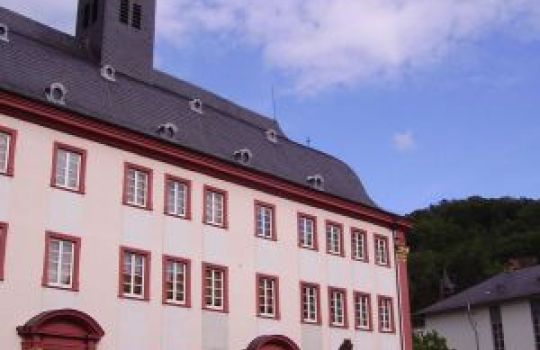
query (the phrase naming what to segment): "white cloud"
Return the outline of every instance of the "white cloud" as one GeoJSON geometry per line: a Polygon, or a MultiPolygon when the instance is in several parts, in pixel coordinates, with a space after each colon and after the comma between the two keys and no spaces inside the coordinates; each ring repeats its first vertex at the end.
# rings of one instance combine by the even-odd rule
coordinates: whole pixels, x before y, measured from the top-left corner
{"type": "Polygon", "coordinates": [[[405,153],[410,152],[416,149],[416,147],[417,147],[415,138],[412,132],[410,131],[404,131],[406,132],[395,133],[393,137],[393,143],[395,148],[400,152],[405,153]]]}
{"type": "MultiPolygon", "coordinates": [[[[474,41],[493,30],[508,25],[518,28],[528,36],[537,39],[540,32],[540,0],[273,0],[269,1],[241,0],[158,0],[158,38],[180,47],[200,33],[205,33],[224,38],[224,42],[242,42],[259,48],[267,64],[286,73],[293,78],[296,88],[305,94],[338,85],[350,85],[365,81],[376,81],[390,79],[440,61],[460,43],[474,41]]],[[[2,5],[66,30],[72,32],[76,5],[76,1],[40,0],[3,0],[2,5]]]]}

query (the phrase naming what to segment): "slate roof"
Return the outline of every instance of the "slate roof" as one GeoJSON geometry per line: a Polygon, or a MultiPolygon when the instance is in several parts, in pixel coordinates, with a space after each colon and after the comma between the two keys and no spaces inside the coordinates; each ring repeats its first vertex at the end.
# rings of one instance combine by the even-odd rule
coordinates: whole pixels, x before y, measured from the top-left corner
{"type": "Polygon", "coordinates": [[[179,146],[235,163],[232,155],[237,149],[249,148],[254,156],[249,167],[307,187],[306,177],[318,174],[323,175],[325,191],[333,195],[372,207],[376,207],[355,172],[345,163],[329,155],[289,140],[275,120],[257,114],[189,83],[152,69],[142,74],[117,73],[116,82],[107,81],[100,74],[100,65],[75,37],[58,31],[0,7],[0,23],[9,25],[9,42],[0,42],[0,89],[16,93],[46,103],[44,89],[54,82],[60,82],[67,88],[66,103],[62,108],[155,138],[161,138],[157,133],[158,126],[164,123],[171,122],[178,126],[178,133],[172,138],[163,139],[179,146]],[[205,106],[203,114],[194,113],[189,106],[189,101],[199,97],[205,106]],[[266,139],[264,132],[269,129],[275,129],[278,133],[278,142],[274,144],[266,139]]]}
{"type": "Polygon", "coordinates": [[[540,295],[540,265],[534,266],[511,272],[504,272],[493,277],[462,292],[434,304],[422,310],[418,314],[428,315],[431,314],[443,313],[449,311],[467,308],[468,302],[472,306],[495,303],[513,299],[524,298],[540,295]]]}

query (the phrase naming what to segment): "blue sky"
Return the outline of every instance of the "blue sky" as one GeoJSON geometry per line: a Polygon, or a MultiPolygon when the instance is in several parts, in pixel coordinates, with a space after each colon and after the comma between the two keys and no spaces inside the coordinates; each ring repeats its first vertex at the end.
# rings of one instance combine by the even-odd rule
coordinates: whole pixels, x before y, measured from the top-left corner
{"type": "MultiPolygon", "coordinates": [[[[242,105],[269,116],[273,114],[271,91],[274,86],[277,118],[290,138],[303,143],[309,138],[313,147],[341,158],[356,170],[370,194],[381,207],[400,213],[407,213],[445,199],[456,199],[476,195],[489,197],[512,196],[540,198],[540,3],[536,0],[437,0],[279,0],[264,3],[245,0],[159,0],[156,67],[214,92],[242,105]]],[[[7,7],[71,33],[74,25],[76,1],[38,0],[4,0],[7,7]]]]}

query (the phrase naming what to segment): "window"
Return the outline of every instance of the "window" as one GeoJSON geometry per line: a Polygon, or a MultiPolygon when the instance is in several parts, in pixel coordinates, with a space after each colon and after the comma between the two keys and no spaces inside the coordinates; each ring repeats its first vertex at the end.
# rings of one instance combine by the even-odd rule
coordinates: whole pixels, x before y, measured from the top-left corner
{"type": "Polygon", "coordinates": [[[131,22],[131,26],[137,29],[141,29],[142,17],[142,8],[140,4],[135,3],[131,4],[129,0],[121,0],[120,4],[119,15],[119,21],[127,25],[131,22]]]}
{"type": "Polygon", "coordinates": [[[190,194],[191,185],[189,181],[169,175],[165,175],[165,213],[168,215],[189,219],[191,215],[190,208],[191,192],[190,194]]]}
{"type": "Polygon", "coordinates": [[[357,229],[351,229],[351,243],[352,247],[351,254],[353,259],[361,261],[368,262],[367,236],[367,234],[365,231],[357,229]]]}
{"type": "Polygon", "coordinates": [[[391,297],[382,296],[378,296],[378,305],[379,327],[379,331],[382,333],[392,333],[395,331],[394,326],[393,302],[391,297]]]}
{"type": "Polygon", "coordinates": [[[494,350],[505,350],[504,334],[500,308],[497,304],[497,306],[491,306],[489,309],[490,313],[490,317],[492,332],[493,342],[494,346],[494,350]]]}
{"type": "Polygon", "coordinates": [[[152,209],[152,170],[147,168],[135,165],[130,163],[125,163],[124,194],[124,204],[150,210],[152,209]]]}
{"type": "Polygon", "coordinates": [[[203,263],[203,284],[204,288],[203,295],[203,309],[214,311],[228,312],[228,271],[226,267],[203,263]]]}
{"type": "Polygon", "coordinates": [[[343,241],[343,228],[341,224],[336,223],[327,221],[326,225],[327,247],[327,253],[331,254],[336,255],[344,256],[343,241]]]}
{"type": "Polygon", "coordinates": [[[369,294],[358,292],[354,292],[354,302],[355,322],[355,326],[357,329],[368,330],[372,330],[371,305],[371,299],[369,294]]]}
{"type": "Polygon", "coordinates": [[[335,327],[341,327],[345,328],[348,326],[347,317],[346,297],[346,293],[345,289],[329,287],[328,292],[329,301],[330,319],[330,326],[335,327]]]}
{"type": "Polygon", "coordinates": [[[375,261],[377,265],[384,266],[390,266],[389,258],[388,239],[387,237],[379,235],[376,235],[374,239],[375,253],[375,261]]]}
{"type": "Polygon", "coordinates": [[[163,261],[163,303],[168,304],[190,307],[190,260],[167,256],[164,256],[163,261]]]}
{"type": "Polygon", "coordinates": [[[53,153],[53,170],[51,180],[51,186],[79,193],[84,193],[85,162],[86,160],[86,151],[70,146],[56,142],[55,141],[53,153]]]}
{"type": "Polygon", "coordinates": [[[255,201],[255,227],[256,225],[255,233],[257,237],[268,239],[276,240],[275,217],[275,208],[273,205],[265,203],[259,201],[255,201]]]}
{"type": "Polygon", "coordinates": [[[261,274],[257,274],[256,278],[257,280],[257,315],[261,317],[272,318],[279,319],[279,285],[278,278],[274,276],[270,276],[261,274]]]}
{"type": "Polygon", "coordinates": [[[301,319],[303,323],[317,324],[321,324],[320,301],[320,288],[318,284],[301,282],[300,286],[301,292],[301,319]]]}
{"type": "Polygon", "coordinates": [[[5,223],[0,223],[0,281],[4,281],[4,276],[5,261],[6,249],[7,235],[8,225],[5,223]]]}
{"type": "Polygon", "coordinates": [[[121,297],[145,300],[149,300],[149,295],[150,259],[151,255],[150,252],[137,249],[122,247],[120,253],[120,269],[121,273],[120,280],[120,295],[121,297]]]}
{"type": "Polygon", "coordinates": [[[300,247],[310,249],[317,250],[318,248],[317,240],[316,217],[305,214],[299,213],[298,216],[298,243],[300,247]]]}
{"type": "Polygon", "coordinates": [[[51,232],[46,233],[43,282],[43,286],[78,291],[78,271],[80,248],[80,238],[51,232]]]}
{"type": "Polygon", "coordinates": [[[533,325],[533,328],[535,340],[536,350],[540,350],[540,300],[532,300],[531,303],[531,309],[533,325]]]}
{"type": "Polygon", "coordinates": [[[205,206],[204,223],[215,226],[226,228],[227,226],[227,194],[226,192],[209,186],[205,186],[205,196],[204,198],[205,206]]]}
{"type": "Polygon", "coordinates": [[[13,176],[14,170],[14,164],[15,144],[17,132],[15,130],[7,128],[0,126],[0,175],[4,175],[13,176]]]}

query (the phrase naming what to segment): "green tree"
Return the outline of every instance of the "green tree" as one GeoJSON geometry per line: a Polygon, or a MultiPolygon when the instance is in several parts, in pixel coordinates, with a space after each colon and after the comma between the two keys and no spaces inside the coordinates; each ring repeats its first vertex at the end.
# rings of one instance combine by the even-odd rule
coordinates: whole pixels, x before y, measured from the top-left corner
{"type": "Polygon", "coordinates": [[[413,346],[414,350],[450,350],[447,345],[447,342],[445,338],[441,336],[435,331],[431,331],[424,334],[415,334],[413,338],[413,346]]]}

